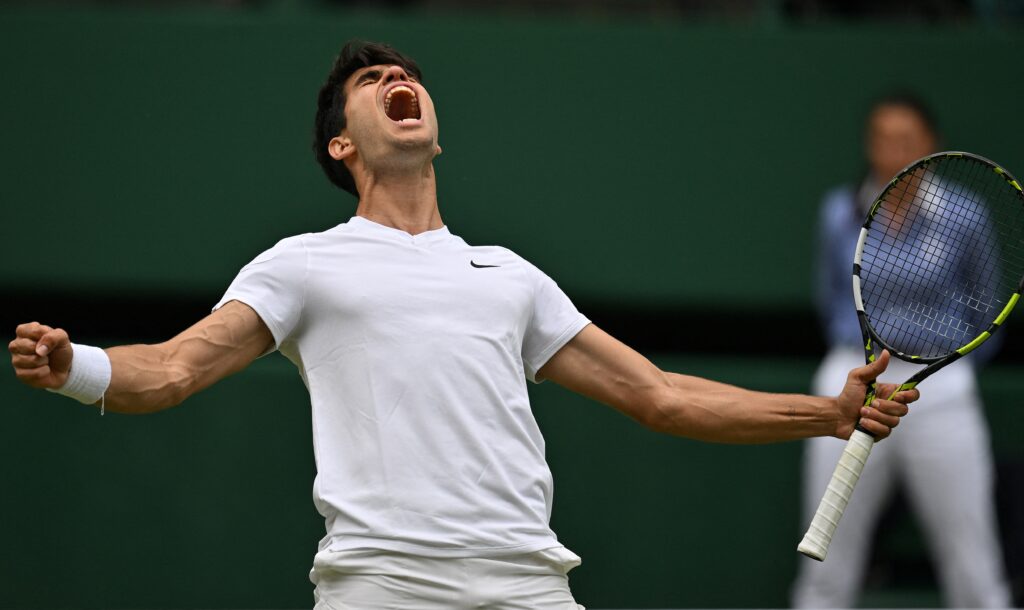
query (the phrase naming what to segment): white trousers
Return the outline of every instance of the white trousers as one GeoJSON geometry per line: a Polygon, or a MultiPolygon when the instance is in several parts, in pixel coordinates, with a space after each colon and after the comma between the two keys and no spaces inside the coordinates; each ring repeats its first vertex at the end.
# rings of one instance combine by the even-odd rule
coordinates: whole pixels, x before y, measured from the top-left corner
{"type": "MultiPolygon", "coordinates": [[[[803,557],[793,592],[794,608],[848,608],[856,606],[876,522],[895,484],[902,484],[930,545],[947,606],[962,608],[1006,608],[1011,604],[998,537],[994,503],[994,475],[988,435],[972,365],[963,361],[952,364],[920,384],[922,396],[890,438],[875,445],[823,563],[803,557]]],[[[806,443],[804,461],[804,523],[810,522],[846,442],[832,438],[815,438],[806,443]]],[[[858,349],[833,349],[815,375],[813,393],[833,396],[840,390],[850,369],[863,365],[863,352],[858,349]]],[[[900,383],[922,367],[893,359],[882,380],[900,383]]]]}
{"type": "Polygon", "coordinates": [[[574,600],[569,589],[566,566],[544,551],[535,553],[489,558],[432,558],[382,552],[368,552],[357,558],[347,557],[343,567],[315,566],[315,610],[584,610],[574,600]]]}

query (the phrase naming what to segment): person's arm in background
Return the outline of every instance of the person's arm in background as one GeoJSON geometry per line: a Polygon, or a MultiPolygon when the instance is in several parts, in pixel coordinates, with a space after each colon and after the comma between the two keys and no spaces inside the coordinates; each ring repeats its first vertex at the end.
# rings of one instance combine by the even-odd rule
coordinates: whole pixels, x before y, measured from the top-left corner
{"type": "Polygon", "coordinates": [[[817,241],[815,262],[815,302],[819,320],[825,333],[826,342],[829,347],[842,346],[859,346],[862,340],[853,300],[852,283],[852,262],[859,228],[855,188],[843,187],[826,193],[820,208],[816,236],[817,241]]]}
{"type": "MultiPolygon", "coordinates": [[[[984,260],[978,257],[967,254],[960,263],[968,268],[961,275],[967,278],[974,278],[973,295],[979,302],[975,308],[965,303],[964,316],[971,325],[975,336],[986,330],[1005,304],[1011,290],[1005,285],[1000,289],[999,285],[1003,270],[998,257],[984,260]]],[[[994,239],[991,219],[981,215],[979,210],[979,217],[971,231],[964,237],[972,242],[959,249],[964,253],[985,252],[988,246],[981,245],[994,239]]],[[[1005,338],[1005,331],[998,331],[968,355],[967,359],[978,369],[988,364],[999,352],[1005,338]]],[[[968,341],[974,337],[966,337],[968,341]]]]}
{"type": "MultiPolygon", "coordinates": [[[[149,413],[179,404],[189,396],[244,368],[273,345],[273,336],[255,311],[239,301],[231,301],[169,341],[152,345],[129,345],[104,349],[110,363],[110,381],[102,400],[106,410],[125,413],[149,413]]],[[[64,386],[75,363],[73,348],[68,335],[64,330],[33,322],[17,326],[15,339],[8,345],[17,378],[31,387],[45,389],[58,389],[64,386]]]]}

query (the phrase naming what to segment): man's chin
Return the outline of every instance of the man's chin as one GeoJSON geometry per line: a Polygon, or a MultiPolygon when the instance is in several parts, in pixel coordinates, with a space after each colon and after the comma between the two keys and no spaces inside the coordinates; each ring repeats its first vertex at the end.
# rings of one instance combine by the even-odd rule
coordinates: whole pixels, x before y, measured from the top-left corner
{"type": "Polygon", "coordinates": [[[430,163],[437,154],[438,148],[435,140],[429,136],[422,138],[398,138],[390,140],[384,148],[379,150],[380,157],[376,163],[369,163],[380,167],[389,167],[393,171],[417,171],[430,163]]]}
{"type": "Polygon", "coordinates": [[[423,134],[405,134],[401,137],[394,138],[391,143],[396,150],[404,153],[408,153],[418,151],[432,155],[436,154],[437,145],[436,140],[432,135],[424,132],[423,134]]]}

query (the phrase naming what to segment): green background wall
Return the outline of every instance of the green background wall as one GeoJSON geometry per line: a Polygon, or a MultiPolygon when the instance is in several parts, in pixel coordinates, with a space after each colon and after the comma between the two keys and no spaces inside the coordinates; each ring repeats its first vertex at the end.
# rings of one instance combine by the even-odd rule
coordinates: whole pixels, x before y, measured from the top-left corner
{"type": "MultiPolygon", "coordinates": [[[[34,294],[186,295],[213,303],[241,265],[283,236],[330,227],[351,215],[355,201],[329,188],[307,150],[315,92],[341,42],[351,37],[388,40],[419,59],[438,109],[445,152],[437,161],[445,222],[471,242],[510,245],[552,275],[576,301],[679,308],[715,308],[741,315],[758,303],[779,311],[809,310],[812,219],[822,190],[857,174],[859,123],[867,99],[893,85],[918,88],[935,102],[950,147],[977,151],[1024,173],[1016,116],[1021,95],[1015,72],[1024,56],[1017,30],[838,28],[783,29],[346,12],[81,11],[0,9],[0,219],[0,282],[15,305],[34,294]]],[[[147,417],[103,416],[69,401],[22,387],[9,375],[0,375],[0,607],[220,608],[309,606],[307,571],[323,527],[310,502],[313,469],[307,397],[295,371],[276,354],[171,411],[147,417]]],[[[720,447],[655,436],[614,413],[547,384],[531,389],[556,479],[555,530],[586,562],[572,576],[578,599],[589,607],[783,607],[797,560],[799,445],[720,447]]],[[[789,359],[702,355],[703,346],[683,344],[657,360],[666,367],[766,390],[804,391],[815,363],[814,355],[789,359]]],[[[993,366],[984,379],[1000,460],[1019,461],[1023,422],[1014,410],[1021,388],[1019,364],[993,366]]],[[[145,318],[145,310],[110,314],[145,318]]]]}
{"type": "Polygon", "coordinates": [[[1024,152],[1018,144],[1019,85],[1013,69],[1024,57],[1017,31],[870,29],[757,30],[632,23],[587,23],[322,13],[8,12],[0,13],[0,58],[4,82],[0,105],[2,191],[5,225],[45,230],[19,230],[3,239],[0,278],[28,286],[58,282],[94,288],[221,291],[240,266],[285,235],[330,227],[350,216],[355,203],[321,178],[308,147],[316,93],[342,41],[352,37],[389,40],[419,59],[438,109],[444,153],[437,162],[443,213],[448,225],[472,242],[506,244],[536,262],[577,298],[715,304],[758,296],[777,306],[805,306],[810,274],[808,233],[822,190],[859,172],[860,115],[868,99],[892,85],[915,87],[934,100],[950,146],[979,152],[1024,173],[1024,152]]]}
{"type": "MultiPolygon", "coordinates": [[[[38,393],[9,381],[0,385],[0,403],[6,407],[0,432],[0,460],[4,494],[0,509],[3,543],[0,555],[0,608],[298,608],[312,605],[308,571],[324,526],[311,503],[313,466],[308,399],[293,365],[274,354],[175,409],[149,416],[104,416],[61,397],[38,393]]],[[[531,388],[534,410],[545,434],[556,489],[553,526],[562,541],[585,559],[571,577],[578,601],[591,608],[742,607],[784,607],[799,555],[794,551],[803,527],[798,515],[800,443],[749,447],[710,445],[653,434],[613,411],[547,383],[531,388]]],[[[703,375],[768,391],[803,391],[814,361],[784,361],[731,357],[656,357],[664,369],[703,375]]],[[[1019,457],[1024,422],[1012,409],[1021,389],[1018,370],[992,369],[985,375],[986,398],[992,406],[993,440],[1000,459],[1019,457]]]]}

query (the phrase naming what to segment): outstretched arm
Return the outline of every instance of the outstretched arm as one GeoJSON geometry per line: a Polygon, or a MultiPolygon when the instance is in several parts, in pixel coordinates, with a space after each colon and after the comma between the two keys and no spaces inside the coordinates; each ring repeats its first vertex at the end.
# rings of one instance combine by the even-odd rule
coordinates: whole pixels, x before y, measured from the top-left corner
{"type": "MultiPolygon", "coordinates": [[[[848,439],[860,417],[862,426],[878,438],[885,438],[908,411],[906,404],[920,396],[916,390],[901,392],[891,400],[876,399],[872,409],[862,407],[868,386],[888,365],[888,354],[884,353],[874,364],[853,370],[840,397],[825,397],[757,392],[697,377],[663,372],[641,355],[593,325],[589,325],[552,357],[539,371],[540,376],[615,408],[653,430],[707,441],[731,443],[761,443],[830,435],[848,439]]],[[[888,396],[896,386],[879,384],[878,396],[888,396]]]]}
{"type": "MultiPolygon", "coordinates": [[[[110,384],[104,395],[105,409],[125,413],[144,413],[153,412],[179,404],[189,396],[244,368],[273,345],[273,337],[259,316],[248,306],[238,301],[232,301],[170,340],[160,344],[119,346],[106,349],[111,365],[110,384]]],[[[19,380],[33,387],[55,389],[63,387],[74,362],[74,356],[68,333],[34,322],[18,326],[15,339],[9,344],[14,369],[19,380]]]]}

